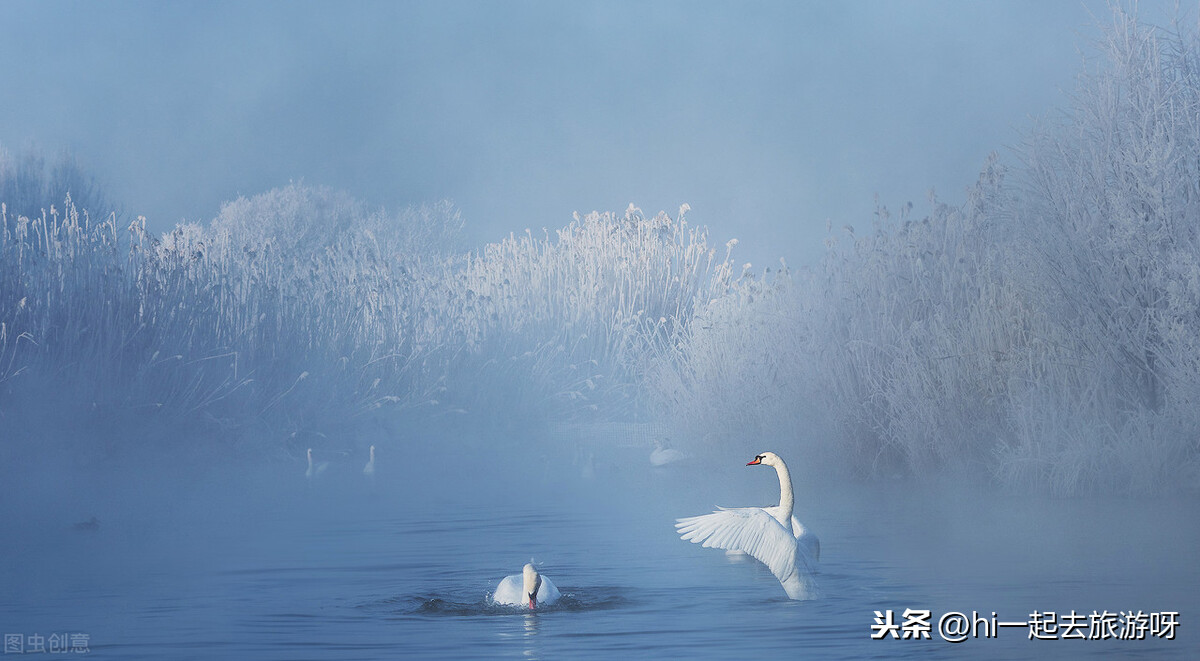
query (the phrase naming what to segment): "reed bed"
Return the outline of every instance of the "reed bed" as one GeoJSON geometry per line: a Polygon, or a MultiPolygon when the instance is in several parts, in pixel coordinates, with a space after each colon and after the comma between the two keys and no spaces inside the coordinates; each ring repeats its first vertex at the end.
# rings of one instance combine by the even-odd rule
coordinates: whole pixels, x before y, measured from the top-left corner
{"type": "Polygon", "coordinates": [[[932,195],[920,218],[907,203],[895,214],[880,206],[869,232],[830,231],[827,256],[816,269],[786,275],[786,282],[766,287],[758,281],[737,287],[736,302],[720,301],[703,310],[681,334],[670,355],[651,372],[661,411],[692,436],[727,443],[749,432],[776,438],[848,471],[865,475],[928,474],[950,471],[994,478],[1001,483],[1068,493],[1093,490],[1140,492],[1200,486],[1200,398],[1200,45],[1195,28],[1157,29],[1118,9],[1080,80],[1069,109],[1031,128],[1012,170],[991,158],[962,206],[945,205],[932,195]]]}
{"type": "Polygon", "coordinates": [[[601,419],[637,414],[644,346],[665,340],[699,298],[716,296],[728,267],[706,243],[705,232],[662,214],[647,219],[639,211],[582,216],[553,235],[512,237],[475,253],[457,254],[445,249],[462,219],[445,203],[387,215],[331,190],[294,184],[227,204],[210,224],[183,224],[161,237],[148,234],[142,217],[121,228],[114,214],[97,223],[70,201],[36,218],[2,215],[0,286],[4,315],[0,323],[0,408],[11,417],[53,392],[65,403],[60,419],[119,427],[134,419],[159,421],[162,425],[274,442],[298,430],[342,428],[360,419],[419,410],[418,416],[468,415],[487,420],[601,419]]]}
{"type": "Polygon", "coordinates": [[[1140,492],[1200,485],[1200,90],[1200,41],[1194,28],[1156,29],[1118,8],[1093,61],[1087,64],[1069,108],[1028,130],[1015,167],[990,158],[963,204],[947,205],[931,194],[921,206],[879,207],[867,231],[830,228],[825,258],[812,269],[752,271],[734,262],[735,239],[721,246],[679,214],[601,213],[579,215],[560,229],[522,232],[468,253],[460,247],[460,215],[446,202],[388,214],[332,190],[295,184],[228,203],[209,224],[183,224],[161,237],[111,211],[94,218],[71,199],[33,214],[36,199],[14,193],[14,181],[47,195],[34,166],[0,166],[0,191],[21,198],[20,208],[0,207],[0,416],[9,439],[55,424],[106,430],[110,451],[133,445],[128,436],[163,443],[179,430],[236,447],[278,448],[300,430],[336,429],[395,416],[438,424],[449,416],[521,428],[607,421],[668,423],[678,446],[712,444],[754,451],[771,444],[828,467],[866,476],[955,472],[1017,486],[1069,493],[1091,490],[1140,492]]]}

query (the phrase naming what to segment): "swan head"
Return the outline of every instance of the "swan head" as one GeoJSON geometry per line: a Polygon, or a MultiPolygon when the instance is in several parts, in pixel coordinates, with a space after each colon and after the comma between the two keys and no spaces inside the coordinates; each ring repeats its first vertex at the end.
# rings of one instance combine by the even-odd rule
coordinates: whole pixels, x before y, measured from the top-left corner
{"type": "Polygon", "coordinates": [[[765,465],[775,467],[783,465],[783,461],[773,452],[768,451],[757,454],[753,460],[747,463],[747,466],[758,465],[765,465]]]}
{"type": "Polygon", "coordinates": [[[529,609],[536,609],[537,601],[537,594],[541,584],[541,578],[532,563],[526,563],[523,569],[523,593],[528,600],[529,609]]]}
{"type": "Polygon", "coordinates": [[[309,447],[307,450],[307,455],[308,463],[312,465],[312,454],[313,450],[309,447]]]}
{"type": "Polygon", "coordinates": [[[369,448],[370,460],[373,461],[375,457],[375,447],[376,446],[372,445],[369,448]]]}

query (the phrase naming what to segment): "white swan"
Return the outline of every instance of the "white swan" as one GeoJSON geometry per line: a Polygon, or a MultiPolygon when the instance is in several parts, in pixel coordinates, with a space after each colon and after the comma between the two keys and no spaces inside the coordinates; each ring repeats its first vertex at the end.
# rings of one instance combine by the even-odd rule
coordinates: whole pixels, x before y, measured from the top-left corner
{"type": "Polygon", "coordinates": [[[666,438],[654,440],[655,447],[650,456],[650,463],[654,466],[659,467],[682,460],[685,455],[680,451],[670,447],[669,441],[666,438]]]}
{"type": "Polygon", "coordinates": [[[363,469],[363,474],[370,480],[374,478],[375,472],[375,446],[371,445],[369,449],[369,460],[363,469]]]}
{"type": "Polygon", "coordinates": [[[307,452],[308,467],[305,476],[311,482],[315,477],[323,472],[328,468],[329,462],[321,462],[314,465],[313,458],[313,450],[308,447],[307,452]]]}
{"type": "Polygon", "coordinates": [[[549,605],[554,604],[561,596],[560,592],[548,577],[540,575],[531,563],[526,563],[522,575],[511,575],[506,577],[500,582],[492,596],[492,602],[499,605],[516,606],[527,606],[531,610],[536,609],[538,604],[549,605]]]}
{"type": "Polygon", "coordinates": [[[375,455],[375,445],[369,446],[369,460],[364,467],[362,472],[367,482],[370,494],[375,496],[376,490],[376,478],[375,455]]]}
{"type": "Polygon", "coordinates": [[[796,600],[816,598],[816,587],[812,577],[812,566],[819,558],[819,542],[816,536],[805,528],[793,515],[794,499],[790,474],[785,463],[774,452],[763,452],[746,465],[766,465],[776,468],[781,488],[780,505],[766,508],[721,508],[710,514],[679,519],[675,525],[683,539],[708,547],[745,552],[766,565],[777,578],[790,598],[796,600]]]}

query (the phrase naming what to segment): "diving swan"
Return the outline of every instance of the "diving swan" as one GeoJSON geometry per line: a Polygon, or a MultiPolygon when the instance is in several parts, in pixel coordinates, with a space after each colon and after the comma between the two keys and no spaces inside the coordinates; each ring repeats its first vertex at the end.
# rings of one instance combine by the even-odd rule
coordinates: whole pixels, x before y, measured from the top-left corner
{"type": "Polygon", "coordinates": [[[502,580],[497,587],[492,597],[492,602],[499,605],[516,606],[527,606],[532,610],[537,608],[538,604],[550,605],[555,603],[561,596],[559,591],[550,579],[539,574],[531,563],[526,563],[522,575],[509,575],[502,580]]]}
{"type": "Polygon", "coordinates": [[[805,528],[793,515],[794,499],[790,474],[784,461],[772,452],[762,452],[746,465],[771,465],[777,472],[781,489],[780,505],[774,507],[720,508],[710,514],[679,519],[675,525],[683,539],[709,547],[747,553],[766,565],[780,582],[789,598],[796,600],[816,598],[816,586],[811,574],[813,564],[819,560],[819,542],[816,536],[805,528]]]}

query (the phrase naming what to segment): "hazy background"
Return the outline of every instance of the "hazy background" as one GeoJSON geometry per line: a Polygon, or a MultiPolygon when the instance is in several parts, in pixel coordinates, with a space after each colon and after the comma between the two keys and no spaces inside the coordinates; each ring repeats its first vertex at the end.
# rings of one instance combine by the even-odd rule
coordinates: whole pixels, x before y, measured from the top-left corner
{"type": "MultiPolygon", "coordinates": [[[[1183,36],[1156,31],[1098,3],[446,3],[430,4],[0,3],[0,147],[0,202],[17,197],[0,216],[0,530],[0,632],[36,640],[53,632],[88,635],[91,658],[581,658],[782,658],[947,657],[1043,659],[1048,654],[1197,659],[1200,521],[1194,513],[1200,474],[1200,164],[1200,42],[1192,6],[1183,36]],[[767,448],[786,456],[795,479],[797,516],[822,538],[819,601],[790,603],[771,574],[678,539],[674,519],[731,506],[777,503],[776,476],[745,462],[767,448]],[[873,611],[996,612],[1004,622],[1047,611],[1181,613],[1178,639],[1041,643],[1018,628],[960,646],[934,641],[871,641],[873,611]],[[117,222],[36,210],[67,177],[43,171],[65,149],[124,210],[117,222]],[[488,604],[489,591],[533,557],[564,591],[564,605],[526,616],[488,604]],[[759,278],[740,264],[815,263],[829,221],[855,225],[814,269],[759,278]],[[869,233],[875,192],[890,206],[918,205],[869,233]],[[439,198],[459,203],[475,259],[449,245],[460,220],[439,198]],[[684,455],[662,466],[651,452],[666,439],[684,455]],[[654,212],[690,202],[689,225],[654,212]],[[1107,25],[1108,47],[1087,47],[1099,24],[1107,25]],[[1027,137],[1026,164],[1003,150],[1027,137]],[[951,205],[925,206],[931,186],[951,205]],[[1058,117],[1029,132],[1031,114],[1058,117]],[[616,210],[571,221],[571,211],[616,210]]],[[[1141,4],[1140,20],[1169,27],[1170,3],[1141,4]]]]}
{"type": "MultiPolygon", "coordinates": [[[[32,148],[49,155],[68,148],[129,213],[145,215],[153,232],[216,216],[221,202],[300,180],[346,190],[357,198],[391,208],[449,197],[461,207],[473,246],[531,227],[560,227],[574,210],[621,210],[632,200],[649,214],[690,202],[692,223],[707,224],[718,239],[740,238],[739,257],[764,267],[784,255],[793,264],[815,262],[827,224],[869,224],[876,194],[892,208],[911,200],[920,205],[932,187],[948,202],[960,203],[989,152],[1015,143],[1027,118],[1060,106],[1082,62],[1078,50],[1108,13],[1102,2],[856,2],[852,3],[574,2],[441,3],[18,2],[0,1],[0,144],[13,152],[32,148]]],[[[1142,17],[1158,22],[1173,3],[1142,3],[1142,17]]]]}

